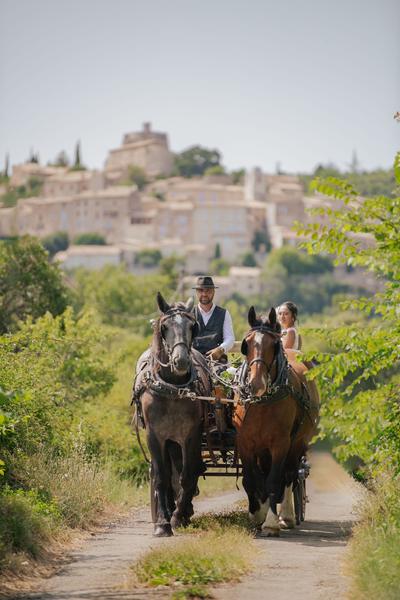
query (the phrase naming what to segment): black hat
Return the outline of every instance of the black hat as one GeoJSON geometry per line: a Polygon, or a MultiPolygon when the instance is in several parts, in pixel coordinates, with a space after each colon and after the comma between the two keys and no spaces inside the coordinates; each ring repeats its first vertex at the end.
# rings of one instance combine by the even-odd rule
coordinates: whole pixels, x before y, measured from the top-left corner
{"type": "Polygon", "coordinates": [[[218,288],[214,284],[212,277],[208,276],[200,276],[197,278],[196,285],[191,289],[208,288],[218,288]]]}

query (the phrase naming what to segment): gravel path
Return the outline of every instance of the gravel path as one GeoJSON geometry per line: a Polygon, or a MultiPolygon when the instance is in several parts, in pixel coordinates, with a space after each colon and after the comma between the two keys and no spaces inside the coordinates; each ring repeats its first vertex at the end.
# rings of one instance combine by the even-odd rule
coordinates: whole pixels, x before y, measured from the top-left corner
{"type": "MultiPolygon", "coordinates": [[[[340,599],[345,597],[346,581],[341,572],[341,564],[352,520],[351,508],[358,488],[327,453],[314,455],[308,489],[310,502],[307,506],[307,522],[300,528],[290,531],[284,531],[279,539],[265,538],[261,536],[256,539],[260,552],[254,573],[235,586],[220,586],[213,591],[215,598],[222,600],[257,599],[269,597],[279,600],[299,600],[340,599]]],[[[131,591],[121,590],[129,566],[146,550],[155,545],[168,544],[169,538],[154,540],[148,510],[138,512],[127,521],[93,537],[79,550],[73,552],[71,562],[62,568],[58,574],[43,582],[37,593],[24,596],[24,600],[103,600],[168,597],[164,591],[145,590],[131,591]]],[[[218,511],[230,507],[239,499],[244,497],[244,492],[240,491],[202,500],[196,500],[196,511],[218,511]]]]}

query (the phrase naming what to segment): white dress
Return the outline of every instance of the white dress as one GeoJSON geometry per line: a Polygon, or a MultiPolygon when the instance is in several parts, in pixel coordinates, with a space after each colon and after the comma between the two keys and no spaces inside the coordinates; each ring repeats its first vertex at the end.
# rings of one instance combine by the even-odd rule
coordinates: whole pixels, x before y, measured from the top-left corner
{"type": "Polygon", "coordinates": [[[296,328],[294,327],[289,327],[291,328],[283,329],[282,332],[283,336],[289,332],[293,331],[295,336],[294,344],[291,350],[300,351],[299,342],[300,344],[299,335],[296,328]]]}

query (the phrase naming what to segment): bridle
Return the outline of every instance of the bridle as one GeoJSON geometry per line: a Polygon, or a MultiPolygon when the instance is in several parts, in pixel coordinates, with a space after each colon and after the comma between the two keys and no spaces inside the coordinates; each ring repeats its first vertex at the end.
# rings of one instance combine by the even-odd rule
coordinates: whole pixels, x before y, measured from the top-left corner
{"type": "Polygon", "coordinates": [[[183,340],[176,342],[170,347],[163,336],[161,330],[161,326],[168,320],[178,315],[185,317],[191,321],[196,326],[196,319],[194,315],[181,308],[174,308],[164,313],[160,320],[159,324],[160,328],[160,334],[164,348],[166,352],[168,357],[168,363],[163,363],[158,357],[154,357],[160,366],[166,368],[172,366],[172,356],[175,349],[180,345],[184,346],[188,353],[190,353],[191,341],[189,344],[183,340]]]}
{"type": "MultiPolygon", "coordinates": [[[[251,360],[248,364],[248,369],[250,369],[252,365],[257,364],[262,364],[265,368],[267,376],[267,389],[271,388],[272,382],[271,375],[271,371],[273,367],[276,360],[276,350],[272,359],[269,365],[262,357],[256,357],[251,360]]],[[[248,336],[253,332],[259,332],[263,334],[267,334],[271,336],[276,342],[281,339],[281,334],[267,326],[263,324],[252,327],[246,335],[243,341],[246,341],[248,336]]]]}

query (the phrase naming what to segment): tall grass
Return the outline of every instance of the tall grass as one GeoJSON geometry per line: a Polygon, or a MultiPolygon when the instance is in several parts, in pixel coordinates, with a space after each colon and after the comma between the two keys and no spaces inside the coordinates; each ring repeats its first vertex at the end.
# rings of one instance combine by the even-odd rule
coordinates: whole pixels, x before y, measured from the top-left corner
{"type": "Polygon", "coordinates": [[[385,473],[378,478],[372,491],[364,498],[363,503],[360,507],[360,520],[354,530],[354,534],[349,548],[347,568],[352,580],[352,587],[351,596],[352,600],[364,600],[372,598],[385,598],[385,600],[399,600],[400,594],[400,476],[395,477],[390,473],[385,473]]]}

